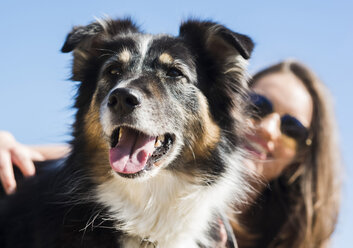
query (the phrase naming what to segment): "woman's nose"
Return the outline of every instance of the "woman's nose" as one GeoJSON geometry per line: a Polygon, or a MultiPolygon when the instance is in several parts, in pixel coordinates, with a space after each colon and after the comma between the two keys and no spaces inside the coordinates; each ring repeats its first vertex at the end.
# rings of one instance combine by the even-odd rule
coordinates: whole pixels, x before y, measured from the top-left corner
{"type": "Polygon", "coordinates": [[[281,134],[280,127],[280,115],[277,113],[272,113],[262,118],[261,121],[258,126],[259,130],[258,130],[261,135],[265,138],[273,141],[277,139],[281,134]]]}

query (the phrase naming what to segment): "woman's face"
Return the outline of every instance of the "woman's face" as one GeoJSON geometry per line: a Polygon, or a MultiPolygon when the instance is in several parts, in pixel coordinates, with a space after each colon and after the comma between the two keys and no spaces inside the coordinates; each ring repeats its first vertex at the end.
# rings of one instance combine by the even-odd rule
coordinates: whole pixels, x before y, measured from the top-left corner
{"type": "Polygon", "coordinates": [[[290,73],[280,72],[269,74],[259,79],[252,88],[255,93],[262,95],[272,102],[273,106],[273,112],[258,120],[253,119],[251,122],[252,131],[247,137],[249,142],[246,147],[255,158],[249,162],[250,168],[254,170],[268,182],[280,176],[283,171],[291,164],[296,154],[297,142],[292,138],[282,134],[280,128],[282,115],[288,114],[300,121],[307,129],[310,125],[312,116],[313,108],[312,98],[302,82],[297,77],[290,73]]]}

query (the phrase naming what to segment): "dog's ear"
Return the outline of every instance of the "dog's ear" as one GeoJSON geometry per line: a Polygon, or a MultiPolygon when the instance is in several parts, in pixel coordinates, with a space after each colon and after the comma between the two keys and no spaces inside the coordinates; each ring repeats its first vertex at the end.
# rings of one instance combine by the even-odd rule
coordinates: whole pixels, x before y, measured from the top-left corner
{"type": "Polygon", "coordinates": [[[92,39],[98,36],[102,36],[113,37],[118,34],[132,32],[139,32],[138,27],[132,22],[130,18],[119,20],[110,20],[112,19],[100,20],[98,18],[97,22],[92,23],[86,26],[78,26],[73,28],[71,32],[67,36],[65,42],[61,50],[62,52],[66,53],[70,52],[79,47],[86,49],[90,46],[92,39]]]}
{"type": "Polygon", "coordinates": [[[127,19],[111,20],[112,19],[99,20],[86,26],[82,26],[74,27],[72,31],[67,35],[66,40],[61,50],[63,53],[73,52],[72,80],[77,81],[83,81],[92,80],[97,69],[97,62],[98,64],[101,53],[106,50],[104,46],[112,40],[118,35],[129,33],[139,32],[138,27],[132,22],[130,18],[125,18],[127,19]]]}
{"type": "MultiPolygon", "coordinates": [[[[180,28],[180,36],[188,40],[196,46],[204,45],[204,48],[216,55],[218,54],[222,56],[226,55],[228,56],[232,56],[232,49],[237,52],[245,59],[249,59],[255,44],[252,41],[248,36],[244,35],[234,32],[222,25],[209,21],[201,21],[191,20],[182,24],[180,28]]],[[[203,47],[199,47],[200,50],[203,47]]]]}
{"type": "Polygon", "coordinates": [[[228,42],[236,48],[242,56],[243,58],[248,59],[250,58],[252,52],[254,47],[254,43],[253,42],[248,36],[234,32],[222,26],[220,26],[218,30],[219,34],[224,40],[228,42]]]}
{"type": "Polygon", "coordinates": [[[86,26],[78,26],[73,28],[71,32],[67,35],[65,42],[61,50],[63,53],[67,53],[73,51],[79,44],[85,40],[91,38],[89,37],[93,37],[103,31],[103,27],[101,24],[97,23],[93,23],[86,26]]]}
{"type": "Polygon", "coordinates": [[[207,98],[212,115],[219,125],[233,132],[235,127],[234,121],[242,122],[242,114],[238,114],[244,109],[241,106],[245,104],[243,98],[248,88],[248,76],[246,71],[247,61],[250,57],[254,46],[254,44],[250,38],[244,35],[236,33],[222,25],[209,21],[205,21],[189,20],[181,25],[179,37],[190,47],[200,68],[199,73],[198,87],[207,98]]]}

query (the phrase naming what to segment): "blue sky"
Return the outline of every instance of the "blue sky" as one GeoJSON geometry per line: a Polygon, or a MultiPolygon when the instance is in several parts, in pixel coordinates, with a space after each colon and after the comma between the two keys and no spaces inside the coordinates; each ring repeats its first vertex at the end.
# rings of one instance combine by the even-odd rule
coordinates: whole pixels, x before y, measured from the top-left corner
{"type": "Polygon", "coordinates": [[[66,142],[70,140],[70,128],[74,112],[71,108],[75,91],[76,83],[69,81],[71,58],[69,54],[61,54],[60,50],[66,35],[74,25],[88,24],[96,17],[107,15],[114,17],[131,16],[146,32],[177,34],[180,22],[190,17],[197,17],[203,19],[211,19],[227,26],[235,31],[249,35],[255,41],[256,45],[249,67],[251,73],[270,64],[289,57],[298,59],[312,68],[325,83],[334,97],[336,113],[340,130],[341,148],[345,165],[345,178],[343,196],[343,205],[338,227],[334,236],[333,248],[349,247],[353,242],[351,231],[353,215],[350,209],[353,205],[353,175],[352,162],[353,133],[350,126],[353,121],[352,100],[353,84],[349,76],[353,69],[353,2],[348,0],[344,1],[310,1],[306,0],[288,1],[265,1],[261,0],[245,1],[193,1],[189,0],[169,1],[139,1],[135,0],[123,1],[118,0],[102,1],[83,0],[39,1],[0,1],[0,55],[0,130],[9,130],[23,143],[34,144],[66,142]]]}

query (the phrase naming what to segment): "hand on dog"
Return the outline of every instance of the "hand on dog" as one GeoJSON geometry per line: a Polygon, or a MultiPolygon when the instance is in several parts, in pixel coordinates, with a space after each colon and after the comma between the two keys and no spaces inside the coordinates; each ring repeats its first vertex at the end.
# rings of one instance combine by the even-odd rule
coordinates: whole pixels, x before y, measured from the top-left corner
{"type": "Polygon", "coordinates": [[[226,248],[227,242],[227,232],[225,227],[222,221],[220,219],[219,222],[219,232],[220,240],[216,247],[217,248],[226,248]]]}
{"type": "Polygon", "coordinates": [[[25,177],[32,176],[35,174],[35,167],[32,161],[43,161],[44,157],[41,153],[27,146],[18,143],[12,134],[8,132],[4,131],[0,131],[0,179],[6,193],[9,194],[13,193],[16,189],[16,183],[12,166],[15,165],[19,168],[25,177]]]}

